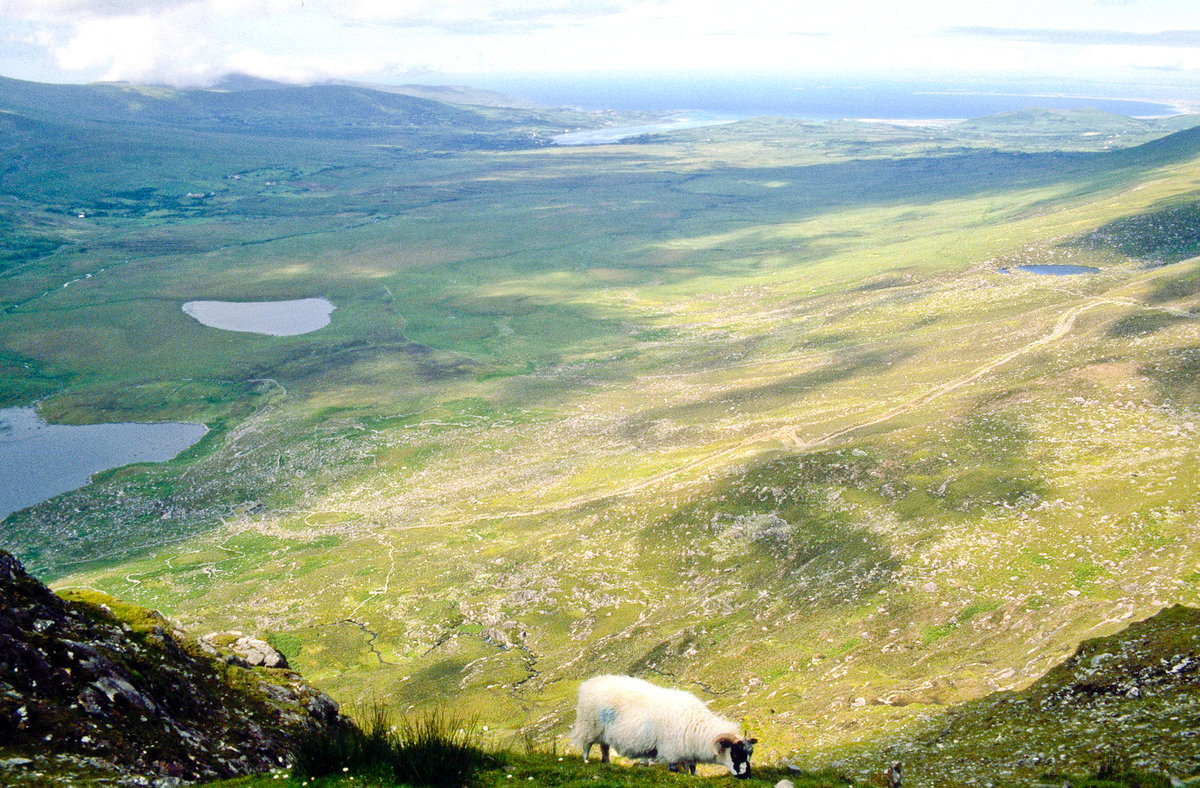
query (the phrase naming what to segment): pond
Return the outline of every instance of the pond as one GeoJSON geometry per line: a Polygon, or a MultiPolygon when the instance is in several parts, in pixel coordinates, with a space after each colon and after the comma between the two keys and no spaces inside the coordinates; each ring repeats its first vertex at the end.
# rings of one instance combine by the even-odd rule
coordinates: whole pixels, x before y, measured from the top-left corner
{"type": "MultiPolygon", "coordinates": [[[[1017,270],[1040,275],[1062,276],[1098,273],[1100,269],[1090,266],[1066,264],[1030,264],[1017,266],[1017,270]]],[[[1008,273],[1010,269],[1002,268],[1001,273],[1008,273]]]]}
{"type": "Polygon", "coordinates": [[[680,130],[732,123],[737,121],[732,119],[722,118],[678,118],[652,124],[601,128],[559,134],[551,138],[554,144],[564,146],[595,145],[616,143],[622,140],[647,134],[662,133],[680,130]]]}
{"type": "Polygon", "coordinates": [[[329,325],[331,312],[337,307],[325,298],[306,298],[298,300],[254,302],[211,301],[191,301],[182,305],[183,311],[204,325],[228,331],[255,333],[274,336],[294,336],[312,332],[329,325]]]}
{"type": "Polygon", "coordinates": [[[131,422],[88,425],[52,425],[42,420],[34,407],[0,408],[0,519],[11,513],[88,484],[92,475],[100,471],[140,462],[161,462],[171,459],[201,439],[207,432],[206,425],[180,422],[146,423],[131,422]]]}

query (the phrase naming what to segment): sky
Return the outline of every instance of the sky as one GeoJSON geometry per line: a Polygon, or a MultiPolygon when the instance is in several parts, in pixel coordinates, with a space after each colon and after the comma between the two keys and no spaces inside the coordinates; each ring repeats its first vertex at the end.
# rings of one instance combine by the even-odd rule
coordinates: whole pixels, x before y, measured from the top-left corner
{"type": "Polygon", "coordinates": [[[310,82],[338,79],[387,83],[467,81],[471,75],[680,71],[896,74],[982,74],[1200,86],[1200,2],[1193,0],[847,0],[815,3],[786,3],[776,0],[369,0],[0,0],[0,76],[47,82],[123,81],[184,86],[208,86],[230,72],[289,82],[310,82]]]}

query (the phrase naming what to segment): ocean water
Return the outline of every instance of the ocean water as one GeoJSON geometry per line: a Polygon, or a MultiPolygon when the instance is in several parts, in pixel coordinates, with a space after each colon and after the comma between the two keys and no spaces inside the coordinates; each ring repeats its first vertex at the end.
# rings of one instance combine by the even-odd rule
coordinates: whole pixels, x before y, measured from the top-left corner
{"type": "Polygon", "coordinates": [[[739,118],[768,115],[819,120],[848,119],[964,119],[1037,107],[1064,109],[1093,109],[1134,117],[1179,114],[1161,91],[1156,97],[1148,87],[1125,85],[1033,83],[998,80],[886,81],[837,77],[825,78],[795,75],[674,73],[653,75],[619,74],[474,75],[470,78],[473,85],[554,106],[571,106],[589,110],[620,110],[660,112],[700,112],[739,118]]]}

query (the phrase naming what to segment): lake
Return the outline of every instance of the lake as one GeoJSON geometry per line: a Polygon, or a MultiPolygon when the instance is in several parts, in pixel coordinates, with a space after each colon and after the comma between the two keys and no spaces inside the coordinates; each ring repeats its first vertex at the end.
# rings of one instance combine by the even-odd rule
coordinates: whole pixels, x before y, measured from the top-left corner
{"type": "Polygon", "coordinates": [[[65,492],[85,486],[96,472],[134,463],[167,461],[197,442],[208,432],[206,425],[180,422],[146,423],[117,423],[86,425],[52,425],[42,420],[34,407],[0,408],[0,498],[0,518],[65,492]]]}
{"type": "Polygon", "coordinates": [[[566,146],[581,145],[611,144],[626,139],[647,134],[662,133],[680,130],[732,123],[737,121],[732,119],[722,118],[675,118],[652,124],[613,127],[572,132],[557,135],[551,138],[554,144],[566,146]]]}
{"type": "MultiPolygon", "coordinates": [[[[1098,273],[1100,269],[1091,266],[1064,264],[1031,264],[1018,266],[1016,270],[1042,275],[1062,276],[1073,275],[1098,273]]],[[[1004,272],[1008,272],[1008,269],[1000,269],[1004,272]]]]}
{"type": "Polygon", "coordinates": [[[325,298],[307,298],[294,300],[257,302],[207,301],[193,301],[182,304],[183,311],[204,325],[224,330],[278,336],[293,336],[312,332],[329,325],[335,305],[325,298]]]}

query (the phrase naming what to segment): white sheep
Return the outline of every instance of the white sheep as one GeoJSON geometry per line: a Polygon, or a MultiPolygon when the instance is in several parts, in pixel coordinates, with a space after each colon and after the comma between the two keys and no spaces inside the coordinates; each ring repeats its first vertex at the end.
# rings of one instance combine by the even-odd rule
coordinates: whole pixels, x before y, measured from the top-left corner
{"type": "Polygon", "coordinates": [[[608,763],[610,746],[629,759],[669,764],[673,771],[685,767],[694,774],[696,763],[722,764],[738,778],[750,778],[750,759],[756,739],[744,739],[738,725],[714,713],[694,695],[684,691],[661,687],[633,677],[620,675],[600,675],[587,680],[579,688],[575,723],[571,733],[572,744],[582,752],[586,764],[593,744],[600,744],[602,761],[608,763]]]}

